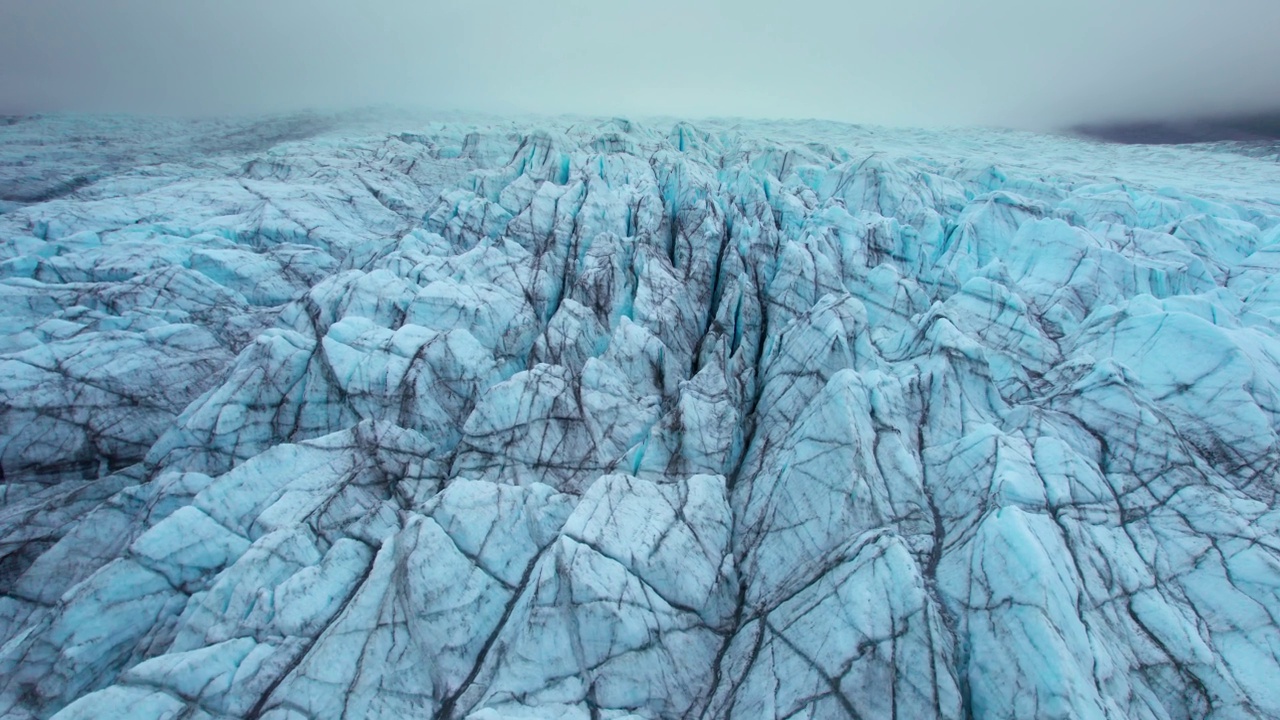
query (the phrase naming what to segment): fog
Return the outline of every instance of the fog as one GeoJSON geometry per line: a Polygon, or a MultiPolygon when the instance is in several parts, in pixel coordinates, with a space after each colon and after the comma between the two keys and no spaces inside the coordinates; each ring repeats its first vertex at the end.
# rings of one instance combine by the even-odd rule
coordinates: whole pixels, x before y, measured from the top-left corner
{"type": "Polygon", "coordinates": [[[1154,119],[1255,111],[1280,106],[1280,3],[1275,0],[788,0],[782,1],[554,0],[0,0],[0,112],[93,111],[194,114],[252,113],[378,105],[500,113],[818,118],[886,124],[939,125],[975,124],[1046,128],[1090,121],[1154,119]]]}

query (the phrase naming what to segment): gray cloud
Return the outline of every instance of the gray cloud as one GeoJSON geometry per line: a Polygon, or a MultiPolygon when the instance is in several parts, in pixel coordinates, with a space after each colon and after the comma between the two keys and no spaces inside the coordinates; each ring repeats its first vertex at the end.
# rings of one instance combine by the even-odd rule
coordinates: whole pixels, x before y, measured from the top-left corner
{"type": "Polygon", "coordinates": [[[1277,0],[854,0],[630,1],[542,0],[0,0],[0,112],[65,110],[200,113],[232,113],[387,104],[495,112],[708,116],[809,117],[892,124],[984,124],[1054,128],[1082,121],[1212,114],[1273,108],[1280,103],[1280,44],[1273,41],[1280,14],[1277,0]]]}

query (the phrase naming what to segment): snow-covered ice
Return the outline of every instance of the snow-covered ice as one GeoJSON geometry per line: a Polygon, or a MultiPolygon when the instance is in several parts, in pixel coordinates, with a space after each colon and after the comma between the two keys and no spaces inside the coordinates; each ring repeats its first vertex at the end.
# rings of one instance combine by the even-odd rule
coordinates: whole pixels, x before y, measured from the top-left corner
{"type": "Polygon", "coordinates": [[[1226,146],[1140,147],[992,130],[895,130],[815,122],[427,119],[401,115],[305,116],[219,122],[52,116],[15,119],[0,130],[0,717],[17,719],[630,718],[1279,718],[1280,705],[1280,164],[1226,146]]]}

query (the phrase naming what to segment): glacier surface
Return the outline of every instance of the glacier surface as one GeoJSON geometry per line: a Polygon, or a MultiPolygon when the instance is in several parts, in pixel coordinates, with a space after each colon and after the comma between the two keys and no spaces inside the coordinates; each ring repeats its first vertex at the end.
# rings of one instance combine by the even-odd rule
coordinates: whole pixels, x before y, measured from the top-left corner
{"type": "Polygon", "coordinates": [[[319,115],[222,122],[61,116],[8,119],[0,133],[0,717],[25,719],[620,718],[1275,718],[1280,703],[1280,164],[1215,148],[1119,147],[1014,132],[893,130],[820,123],[448,119],[319,115]]]}

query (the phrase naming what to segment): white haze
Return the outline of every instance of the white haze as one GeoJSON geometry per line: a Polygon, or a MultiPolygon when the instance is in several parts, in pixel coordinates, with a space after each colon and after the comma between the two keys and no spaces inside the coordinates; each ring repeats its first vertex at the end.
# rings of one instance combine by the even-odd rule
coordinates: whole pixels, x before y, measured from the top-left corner
{"type": "Polygon", "coordinates": [[[819,118],[888,124],[1058,127],[1082,121],[1222,114],[1266,109],[1280,103],[1280,3],[1275,0],[928,0],[740,2],[439,0],[0,0],[0,112],[103,111],[178,113],[250,113],[381,104],[483,112],[819,118]]]}

